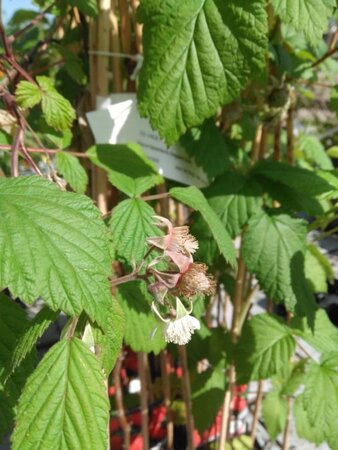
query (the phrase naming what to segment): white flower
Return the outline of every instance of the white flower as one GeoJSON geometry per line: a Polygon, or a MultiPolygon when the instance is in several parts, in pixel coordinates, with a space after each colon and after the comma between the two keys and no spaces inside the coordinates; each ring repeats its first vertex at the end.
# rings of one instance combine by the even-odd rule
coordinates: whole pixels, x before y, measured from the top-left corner
{"type": "Polygon", "coordinates": [[[164,333],[166,342],[181,345],[185,345],[189,342],[194,331],[200,329],[200,324],[199,320],[194,317],[188,314],[176,320],[171,320],[165,324],[164,333]]]}

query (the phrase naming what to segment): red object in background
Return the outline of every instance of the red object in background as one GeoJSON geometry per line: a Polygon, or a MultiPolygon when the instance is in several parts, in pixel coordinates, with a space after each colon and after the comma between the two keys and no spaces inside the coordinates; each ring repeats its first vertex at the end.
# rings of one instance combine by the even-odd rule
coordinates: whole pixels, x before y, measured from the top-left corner
{"type": "Polygon", "coordinates": [[[166,409],[164,405],[160,405],[160,406],[155,407],[151,412],[149,424],[149,434],[150,438],[155,440],[159,440],[163,439],[166,435],[166,427],[164,422],[166,418],[166,409]]]}
{"type": "Polygon", "coordinates": [[[236,385],[234,389],[234,392],[237,393],[245,393],[247,391],[248,385],[246,384],[242,385],[236,385]]]}
{"type": "Polygon", "coordinates": [[[116,390],[114,386],[109,386],[108,393],[110,397],[115,395],[116,390]]]}
{"type": "Polygon", "coordinates": [[[137,355],[133,351],[129,349],[127,352],[127,353],[124,360],[124,367],[125,369],[133,372],[136,373],[138,372],[137,355]]]}
{"type": "Polygon", "coordinates": [[[110,436],[110,446],[111,450],[119,450],[123,448],[123,437],[121,436],[110,436]]]}
{"type": "Polygon", "coordinates": [[[232,412],[235,414],[237,414],[244,410],[247,406],[247,400],[240,396],[234,396],[233,400],[232,398],[231,406],[232,412]]]}
{"type": "Polygon", "coordinates": [[[130,449],[131,450],[143,450],[143,437],[139,434],[131,438],[130,449]]]}

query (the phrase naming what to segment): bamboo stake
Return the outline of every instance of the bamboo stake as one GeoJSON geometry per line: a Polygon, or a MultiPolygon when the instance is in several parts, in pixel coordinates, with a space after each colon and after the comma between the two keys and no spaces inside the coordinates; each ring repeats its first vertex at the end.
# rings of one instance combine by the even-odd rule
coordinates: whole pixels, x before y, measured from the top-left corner
{"type": "Polygon", "coordinates": [[[131,0],[131,5],[133,12],[134,25],[135,35],[135,41],[136,51],[139,55],[143,53],[142,34],[142,24],[138,23],[136,19],[136,11],[139,5],[139,0],[131,0]]]}
{"type": "Polygon", "coordinates": [[[266,151],[267,145],[268,129],[266,125],[263,125],[262,130],[262,132],[260,138],[259,152],[258,159],[260,160],[264,159],[264,156],[266,151]]]}
{"type": "MultiPolygon", "coordinates": [[[[115,0],[111,0],[111,7],[109,16],[111,33],[111,49],[113,53],[121,53],[121,47],[120,42],[118,20],[116,14],[115,0]]],[[[113,85],[113,92],[123,92],[123,81],[121,67],[121,58],[112,58],[113,85]]]]}
{"type": "Polygon", "coordinates": [[[120,24],[121,38],[122,48],[124,53],[126,53],[130,54],[132,49],[131,48],[131,28],[129,10],[129,5],[127,0],[119,0],[120,20],[121,20],[120,24]]]}
{"type": "Polygon", "coordinates": [[[149,450],[149,424],[148,401],[147,376],[146,371],[146,361],[147,355],[143,352],[138,352],[137,354],[138,366],[138,370],[140,378],[141,384],[140,398],[141,414],[141,428],[143,440],[143,450],[149,450]]]}
{"type": "Polygon", "coordinates": [[[257,160],[259,156],[261,141],[263,129],[263,127],[261,123],[257,128],[255,137],[253,142],[251,154],[251,164],[254,164],[257,160]]]}
{"type": "Polygon", "coordinates": [[[288,164],[292,165],[294,161],[294,131],[293,127],[294,115],[294,111],[292,106],[291,106],[288,111],[287,122],[287,160],[288,164]]]}
{"type": "Polygon", "coordinates": [[[94,52],[98,50],[97,44],[97,25],[98,25],[96,20],[91,19],[89,23],[89,47],[92,52],[89,53],[89,62],[90,84],[90,92],[92,105],[92,109],[96,107],[95,102],[96,95],[97,79],[97,61],[98,57],[94,52]]]}
{"type": "Polygon", "coordinates": [[[274,149],[273,158],[275,161],[279,161],[280,159],[280,147],[281,127],[281,121],[280,118],[275,126],[274,133],[274,149]]]}
{"type": "MultiPolygon", "coordinates": [[[[99,0],[98,36],[98,49],[101,51],[105,51],[109,52],[110,48],[110,29],[109,31],[110,21],[109,16],[111,8],[111,0],[99,0]]],[[[95,167],[95,183],[94,194],[98,207],[102,214],[106,214],[108,210],[107,200],[108,182],[106,173],[102,169],[95,167]]],[[[106,56],[98,55],[97,66],[97,76],[96,95],[107,96],[109,92],[109,58],[106,56]]]]}
{"type": "Polygon", "coordinates": [[[230,423],[231,415],[231,399],[232,395],[233,387],[235,383],[235,366],[231,365],[228,372],[228,380],[229,380],[227,388],[224,399],[222,411],[222,417],[220,434],[219,443],[219,450],[224,450],[225,448],[226,442],[228,438],[228,424],[230,423]]]}

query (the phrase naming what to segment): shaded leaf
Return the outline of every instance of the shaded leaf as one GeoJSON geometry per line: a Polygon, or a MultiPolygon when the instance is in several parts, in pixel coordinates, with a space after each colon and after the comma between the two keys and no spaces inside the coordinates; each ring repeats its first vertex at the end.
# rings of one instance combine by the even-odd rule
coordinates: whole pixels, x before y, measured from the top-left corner
{"type": "Polygon", "coordinates": [[[139,145],[135,144],[128,144],[124,145],[120,144],[115,145],[107,144],[99,144],[89,148],[87,154],[93,163],[107,172],[110,182],[120,190],[130,197],[140,195],[145,191],[158,184],[163,182],[163,178],[159,175],[155,166],[146,156],[139,145]]]}
{"type": "Polygon", "coordinates": [[[259,380],[268,378],[275,374],[286,364],[287,364],[295,349],[295,342],[288,327],[281,322],[277,317],[267,314],[260,314],[247,321],[244,326],[242,334],[234,352],[235,363],[236,365],[237,381],[239,384],[246,383],[251,380],[259,380]]]}
{"type": "Polygon", "coordinates": [[[166,345],[162,332],[162,324],[158,323],[152,314],[150,308],[152,298],[148,292],[145,284],[137,282],[130,282],[119,286],[117,295],[127,320],[126,320],[124,337],[126,344],[130,346],[134,351],[151,352],[158,354],[166,345]],[[155,328],[158,328],[156,332],[154,333],[155,328]]]}

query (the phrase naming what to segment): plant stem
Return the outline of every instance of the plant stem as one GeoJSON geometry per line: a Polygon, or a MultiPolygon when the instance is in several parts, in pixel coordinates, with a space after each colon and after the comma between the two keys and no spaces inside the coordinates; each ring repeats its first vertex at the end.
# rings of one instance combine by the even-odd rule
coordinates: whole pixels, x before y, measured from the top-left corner
{"type": "Polygon", "coordinates": [[[255,402],[255,406],[253,418],[252,427],[250,436],[252,441],[252,446],[254,447],[255,440],[256,436],[257,426],[259,417],[260,407],[263,396],[263,382],[260,380],[258,383],[258,387],[257,394],[255,402]]]}
{"type": "MultiPolygon", "coordinates": [[[[246,269],[243,259],[240,257],[238,262],[237,277],[236,275],[233,313],[231,331],[231,340],[233,344],[236,344],[241,331],[241,322],[242,304],[245,285],[246,269]]],[[[229,380],[223,403],[222,418],[219,446],[219,450],[224,450],[226,442],[229,437],[229,429],[231,414],[231,404],[236,378],[235,367],[233,361],[230,366],[228,374],[229,380]]]]}
{"type": "Polygon", "coordinates": [[[229,380],[227,388],[224,399],[222,411],[222,418],[220,434],[219,443],[219,450],[225,450],[226,441],[228,440],[228,430],[230,422],[231,414],[231,403],[232,393],[235,382],[235,369],[234,365],[231,365],[228,372],[228,380],[229,380]]]}
{"type": "Polygon", "coordinates": [[[71,339],[74,335],[79,318],[80,317],[74,317],[72,320],[70,325],[67,331],[66,335],[67,339],[71,339]]]}
{"type": "Polygon", "coordinates": [[[289,434],[291,422],[292,410],[291,405],[292,407],[292,398],[290,395],[287,400],[288,411],[286,423],[283,436],[283,443],[282,450],[288,450],[289,448],[289,434]]]}
{"type": "Polygon", "coordinates": [[[162,381],[164,398],[164,403],[166,410],[166,417],[167,439],[167,450],[173,450],[173,434],[174,430],[172,413],[171,408],[171,397],[170,380],[169,376],[170,372],[170,363],[167,362],[167,354],[168,356],[167,350],[163,350],[160,354],[161,372],[162,381]]]}
{"type": "Polygon", "coordinates": [[[253,141],[251,155],[251,165],[253,165],[257,160],[259,156],[260,151],[262,134],[263,130],[263,126],[261,123],[257,128],[255,137],[253,141]]]}
{"type": "Polygon", "coordinates": [[[120,423],[120,425],[123,431],[124,442],[123,446],[124,450],[129,450],[130,446],[130,425],[126,418],[123,401],[123,395],[121,383],[120,378],[120,374],[123,358],[122,354],[120,354],[113,371],[113,381],[115,388],[115,398],[117,411],[117,415],[120,423]]]}
{"type": "MultiPolygon", "coordinates": [[[[54,149],[30,147],[26,147],[26,150],[30,153],[37,153],[56,154],[61,151],[58,149],[54,149]]],[[[67,153],[80,158],[88,158],[88,156],[84,153],[69,151],[67,151],[67,153]]],[[[3,151],[10,151],[12,150],[12,146],[8,144],[0,144],[0,150],[3,151]]]]}
{"type": "Polygon", "coordinates": [[[149,426],[148,403],[148,390],[147,385],[146,362],[145,360],[147,357],[146,353],[142,352],[137,353],[138,366],[138,370],[140,378],[141,385],[140,396],[141,418],[141,426],[143,441],[143,450],[149,450],[149,426]]]}
{"type": "Polygon", "coordinates": [[[168,192],[163,192],[165,193],[161,193],[152,195],[145,196],[141,196],[140,199],[144,201],[158,200],[168,198],[170,197],[170,193],[168,192]]]}
{"type": "Polygon", "coordinates": [[[274,147],[273,158],[275,161],[279,161],[280,159],[280,147],[281,127],[281,121],[279,118],[278,121],[276,125],[275,124],[274,135],[274,147]]]}
{"type": "Polygon", "coordinates": [[[327,59],[332,56],[336,53],[338,52],[338,46],[327,51],[323,56],[313,63],[311,67],[313,68],[316,67],[327,59]]]}
{"type": "Polygon", "coordinates": [[[189,372],[187,362],[186,346],[178,346],[178,349],[180,360],[182,367],[182,382],[183,398],[185,403],[186,409],[186,418],[187,422],[186,426],[187,430],[188,446],[188,450],[194,450],[195,446],[194,445],[194,422],[192,410],[191,395],[189,372]]]}

